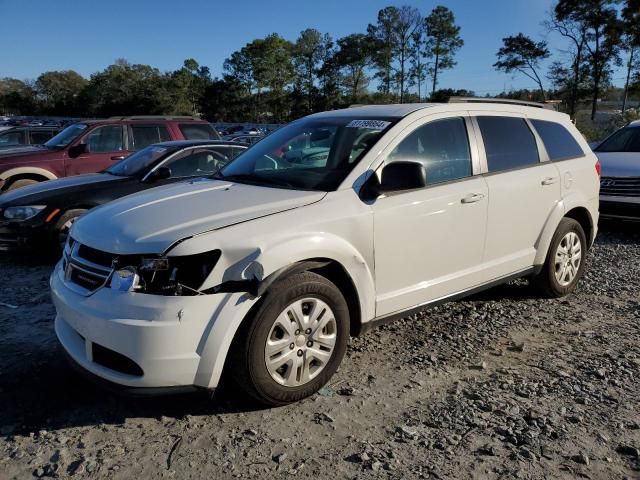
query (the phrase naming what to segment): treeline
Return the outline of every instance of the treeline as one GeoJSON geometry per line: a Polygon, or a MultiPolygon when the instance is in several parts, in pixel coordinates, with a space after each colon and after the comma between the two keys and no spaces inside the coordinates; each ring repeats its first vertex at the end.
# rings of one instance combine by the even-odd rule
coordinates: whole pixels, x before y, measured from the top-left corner
{"type": "MultiPolygon", "coordinates": [[[[296,41],[289,41],[275,33],[248,43],[225,60],[221,77],[212,78],[209,68],[189,58],[179,70],[164,72],[148,65],[133,64],[121,59],[87,79],[73,71],[47,71],[32,82],[8,78],[0,79],[0,113],[76,116],[99,116],[141,114],[200,114],[212,121],[284,122],[313,112],[344,107],[352,104],[433,101],[446,101],[451,95],[474,95],[472,90],[439,89],[441,72],[456,67],[456,54],[464,43],[453,12],[444,6],[437,6],[426,15],[411,6],[381,8],[375,23],[368,25],[365,32],[352,34],[334,40],[330,35],[311,28],[302,31],[296,41]]],[[[594,116],[598,99],[612,83],[614,69],[626,62],[625,96],[640,85],[638,51],[640,47],[640,0],[558,0],[545,23],[546,28],[564,37],[569,47],[556,53],[550,69],[544,72],[541,64],[553,55],[546,40],[536,40],[522,33],[506,37],[496,55],[495,70],[526,75],[538,87],[537,91],[516,92],[515,96],[526,96],[528,100],[561,99],[569,113],[575,114],[579,102],[590,100],[594,116]]]]}

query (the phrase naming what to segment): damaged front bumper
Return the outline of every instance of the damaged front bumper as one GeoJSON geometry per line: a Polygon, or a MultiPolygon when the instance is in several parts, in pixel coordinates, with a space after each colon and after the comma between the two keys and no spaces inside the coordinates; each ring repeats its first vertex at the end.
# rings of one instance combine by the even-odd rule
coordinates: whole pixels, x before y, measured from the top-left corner
{"type": "Polygon", "coordinates": [[[103,287],[88,296],[81,295],[65,283],[64,272],[60,261],[51,276],[50,283],[53,301],[56,308],[55,330],[59,340],[69,357],[81,368],[106,381],[129,388],[153,389],[190,386],[212,389],[217,386],[230,344],[237,328],[257,299],[243,292],[236,292],[191,296],[167,296],[118,291],[103,287]]]}

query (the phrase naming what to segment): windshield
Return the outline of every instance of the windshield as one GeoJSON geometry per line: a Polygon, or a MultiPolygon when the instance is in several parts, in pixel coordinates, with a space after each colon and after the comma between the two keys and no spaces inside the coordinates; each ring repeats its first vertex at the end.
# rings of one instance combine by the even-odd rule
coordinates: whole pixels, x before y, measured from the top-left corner
{"type": "Polygon", "coordinates": [[[594,150],[597,152],[640,152],[640,127],[627,127],[617,131],[594,150]]]}
{"type": "Polygon", "coordinates": [[[336,190],[362,157],[377,141],[385,130],[391,126],[393,119],[386,118],[366,119],[351,117],[337,117],[335,118],[305,118],[287,125],[257,143],[224,168],[217,177],[239,182],[305,190],[314,190],[329,191],[336,190]]]}
{"type": "Polygon", "coordinates": [[[118,176],[130,176],[139,174],[146,170],[165,154],[169,149],[165,147],[151,145],[140,150],[130,155],[124,159],[105,170],[108,173],[118,176]]]}
{"type": "Polygon", "coordinates": [[[66,147],[78,137],[87,128],[87,124],[77,123],[69,126],[53,137],[44,144],[47,148],[54,149],[61,149],[66,147]]]}

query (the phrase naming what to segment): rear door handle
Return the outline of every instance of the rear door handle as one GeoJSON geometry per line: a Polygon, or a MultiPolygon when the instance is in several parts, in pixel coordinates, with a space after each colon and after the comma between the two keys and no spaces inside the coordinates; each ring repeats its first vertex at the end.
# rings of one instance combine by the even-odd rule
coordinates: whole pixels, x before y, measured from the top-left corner
{"type": "Polygon", "coordinates": [[[119,161],[124,159],[126,157],[121,155],[119,156],[113,156],[112,155],[111,160],[115,161],[119,161]]]}
{"type": "Polygon", "coordinates": [[[547,177],[543,179],[541,183],[544,186],[555,184],[558,180],[558,178],[556,177],[547,177]]]}
{"type": "Polygon", "coordinates": [[[474,203],[482,200],[485,196],[484,194],[480,193],[473,193],[475,194],[470,194],[466,196],[461,199],[461,203],[465,204],[474,203]]]}

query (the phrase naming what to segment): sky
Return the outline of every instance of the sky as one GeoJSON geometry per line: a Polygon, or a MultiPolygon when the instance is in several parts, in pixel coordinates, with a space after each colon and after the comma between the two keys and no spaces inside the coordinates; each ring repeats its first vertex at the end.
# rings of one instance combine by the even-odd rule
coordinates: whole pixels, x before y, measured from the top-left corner
{"type": "Polygon", "coordinates": [[[521,32],[538,39],[547,39],[555,55],[565,46],[560,37],[546,33],[541,24],[555,0],[468,0],[410,1],[368,0],[254,0],[229,1],[207,0],[0,0],[0,32],[12,47],[4,49],[0,56],[0,76],[34,80],[43,71],[72,69],[87,77],[92,73],[103,69],[118,58],[124,58],[133,63],[149,64],[163,71],[180,68],[184,59],[195,58],[200,64],[209,66],[213,75],[221,75],[223,62],[233,52],[252,40],[275,32],[292,42],[304,28],[312,28],[328,33],[335,39],[354,32],[365,32],[368,24],[375,22],[378,10],[386,6],[413,5],[426,15],[439,3],[454,11],[465,45],[457,55],[457,67],[440,75],[439,88],[471,88],[477,95],[496,94],[505,89],[536,88],[532,81],[523,76],[496,72],[492,66],[503,37],[521,32]]]}

